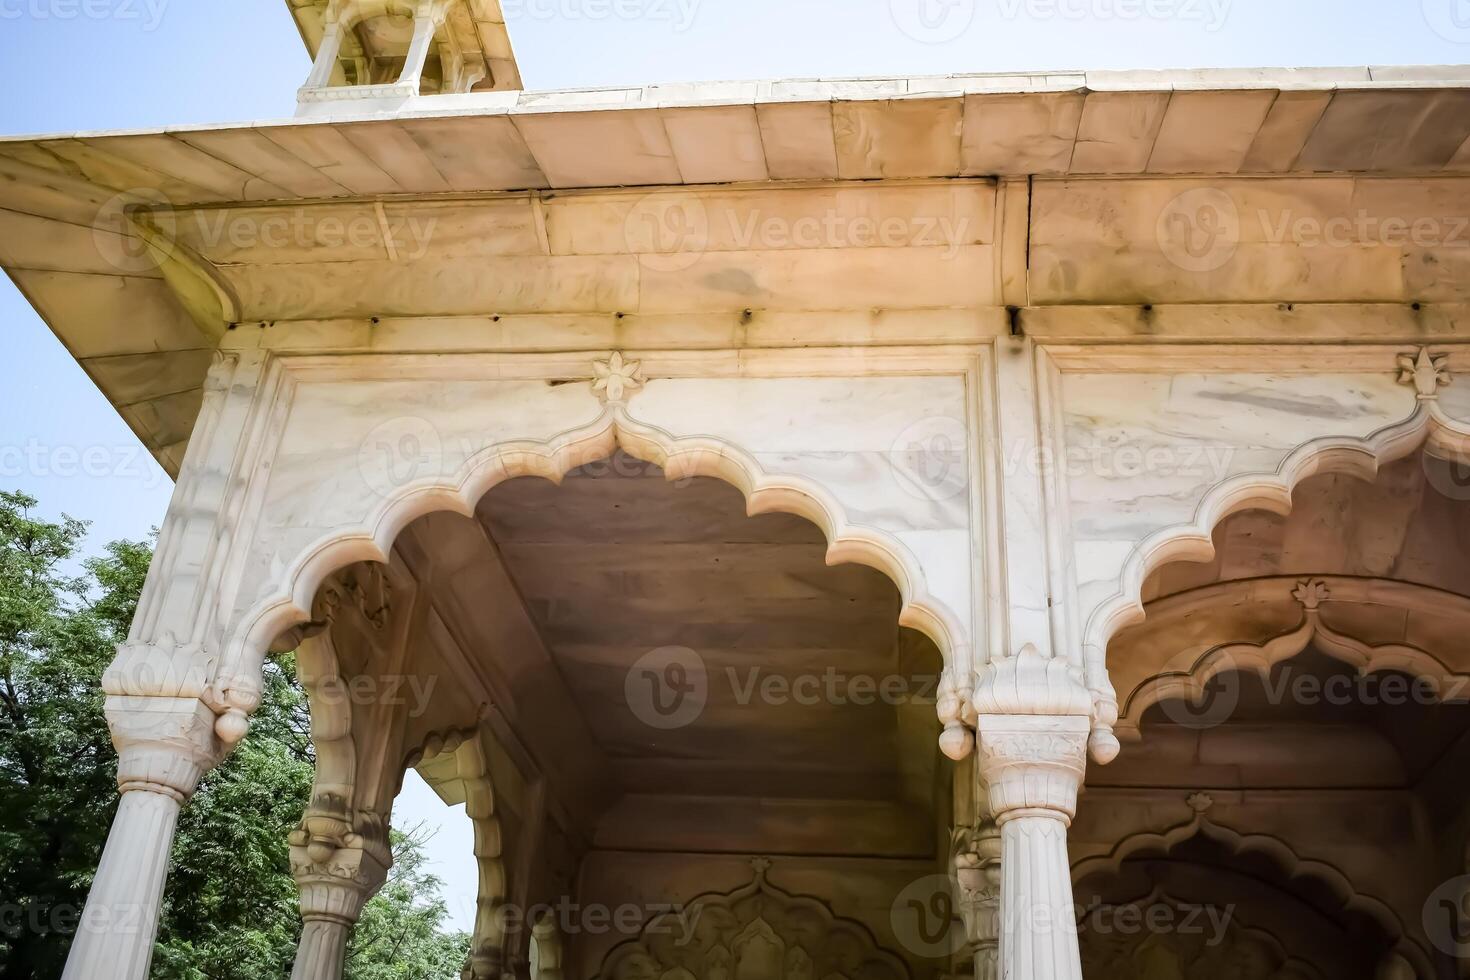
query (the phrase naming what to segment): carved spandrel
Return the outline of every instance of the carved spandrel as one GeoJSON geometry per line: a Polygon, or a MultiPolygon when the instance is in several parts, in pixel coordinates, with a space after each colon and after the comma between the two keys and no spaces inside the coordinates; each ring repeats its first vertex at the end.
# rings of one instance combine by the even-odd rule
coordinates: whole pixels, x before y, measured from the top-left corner
{"type": "Polygon", "coordinates": [[[607,956],[598,975],[601,980],[823,980],[861,977],[865,980],[909,980],[909,969],[899,957],[878,947],[870,932],[858,922],[837,917],[825,903],[814,898],[792,895],[771,884],[767,877],[768,861],[757,859],[753,881],[731,893],[702,896],[675,910],[650,921],[636,940],[618,946],[607,956]]]}

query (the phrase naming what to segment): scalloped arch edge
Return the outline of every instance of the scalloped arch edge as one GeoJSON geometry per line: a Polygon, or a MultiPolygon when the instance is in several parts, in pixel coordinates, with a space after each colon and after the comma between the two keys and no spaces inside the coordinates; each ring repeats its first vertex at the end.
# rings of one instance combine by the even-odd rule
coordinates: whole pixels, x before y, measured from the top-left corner
{"type": "Polygon", "coordinates": [[[471,518],[480,500],[496,485],[516,477],[539,477],[560,485],[567,472],[610,456],[619,449],[664,469],[668,481],[710,476],[733,486],[745,496],[748,515],[776,512],[790,513],[816,524],[827,540],[827,564],[855,563],[874,568],[895,583],[901,598],[899,624],[923,632],[938,646],[947,672],[969,670],[969,636],[954,612],[930,593],[921,562],[901,541],[883,530],[847,523],[843,506],[827,489],[803,477],[766,473],[751,455],[732,444],[708,435],[678,438],[661,429],[632,419],[621,404],[611,404],[596,420],[542,442],[518,441],[494,444],[471,456],[449,479],[429,479],[405,485],[378,506],[361,525],[336,529],[320,537],[291,560],[280,580],[283,587],[250,607],[228,632],[218,675],[227,687],[233,677],[258,675],[270,643],[284,631],[308,619],[315,594],[330,573],[360,561],[387,563],[395,540],[409,524],[431,513],[450,512],[471,518]]]}

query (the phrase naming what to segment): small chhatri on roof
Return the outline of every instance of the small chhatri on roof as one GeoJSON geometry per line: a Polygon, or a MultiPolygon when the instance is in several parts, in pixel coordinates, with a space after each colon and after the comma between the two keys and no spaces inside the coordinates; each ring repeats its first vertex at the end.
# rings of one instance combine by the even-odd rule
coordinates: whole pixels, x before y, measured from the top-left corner
{"type": "Polygon", "coordinates": [[[375,110],[397,111],[421,95],[464,94],[472,92],[519,90],[522,85],[499,0],[288,0],[294,18],[314,60],[312,71],[298,94],[298,114],[311,115],[321,107],[348,100],[376,102],[375,110]]]}

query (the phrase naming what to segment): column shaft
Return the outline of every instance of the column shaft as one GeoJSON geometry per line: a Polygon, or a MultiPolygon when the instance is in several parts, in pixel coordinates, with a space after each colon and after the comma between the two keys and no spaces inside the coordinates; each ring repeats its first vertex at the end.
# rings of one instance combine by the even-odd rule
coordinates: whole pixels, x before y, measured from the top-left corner
{"type": "Polygon", "coordinates": [[[414,32],[399,81],[400,85],[411,86],[417,91],[432,43],[437,25],[435,19],[431,15],[421,14],[415,19],[414,32]]]}
{"type": "Polygon", "coordinates": [[[321,45],[304,88],[321,88],[329,85],[340,53],[342,37],[339,24],[335,21],[326,27],[321,45]]]}
{"type": "Polygon", "coordinates": [[[340,919],[309,917],[305,922],[290,980],[341,980],[345,961],[345,952],[349,936],[349,925],[340,919]]]}
{"type": "Polygon", "coordinates": [[[170,795],[139,789],[122,795],[62,978],[68,980],[147,980],[159,921],[159,913],[181,801],[170,795]]]}
{"type": "Polygon", "coordinates": [[[1007,980],[1081,980],[1080,958],[1067,847],[1067,824],[1060,814],[1051,810],[1033,814],[1021,812],[1002,821],[1002,959],[1001,976],[1007,980]]]}

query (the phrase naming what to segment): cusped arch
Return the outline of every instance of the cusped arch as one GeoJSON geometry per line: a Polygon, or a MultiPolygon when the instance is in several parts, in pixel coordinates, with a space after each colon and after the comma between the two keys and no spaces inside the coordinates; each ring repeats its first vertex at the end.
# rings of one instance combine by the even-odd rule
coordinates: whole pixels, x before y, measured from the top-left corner
{"type": "Polygon", "coordinates": [[[1313,577],[1277,576],[1269,578],[1222,582],[1176,594],[1151,605],[1150,617],[1161,617],[1162,628],[1204,606],[1236,607],[1241,600],[1272,601],[1282,592],[1301,605],[1300,623],[1260,642],[1249,640],[1216,644],[1178,663],[1169,663],[1121,695],[1117,735],[1126,740],[1138,740],[1143,716],[1153,706],[1168,699],[1201,700],[1214,677],[1239,670],[1267,680],[1275,667],[1298,656],[1312,647],[1363,676],[1391,672],[1403,673],[1429,682],[1438,700],[1457,701],[1470,694],[1470,663],[1462,668],[1431,651],[1404,642],[1370,643],[1333,627],[1322,616],[1324,604],[1385,605],[1410,614],[1425,611],[1460,622],[1470,631],[1470,598],[1404,581],[1340,576],[1313,577]]]}
{"type": "Polygon", "coordinates": [[[512,478],[534,476],[559,484],[568,472],[621,451],[662,468],[670,481],[709,476],[731,484],[743,494],[749,516],[775,512],[795,514],[818,526],[828,542],[827,564],[857,563],[876,569],[895,583],[901,598],[899,624],[922,632],[937,645],[948,673],[965,670],[966,631],[951,609],[931,593],[920,558],[889,532],[848,521],[843,506],[830,491],[805,477],[767,472],[752,455],[730,442],[711,436],[677,438],[664,430],[632,419],[622,405],[611,405],[597,420],[544,442],[524,441],[497,443],[474,454],[448,478],[427,477],[404,484],[387,496],[359,526],[333,529],[291,559],[278,579],[282,586],[252,607],[226,639],[221,688],[256,683],[265,654],[276,637],[309,619],[313,598],[330,573],[358,562],[386,563],[397,536],[412,522],[433,512],[448,511],[472,518],[479,501],[495,486],[512,478]]]}
{"type": "Polygon", "coordinates": [[[503,856],[502,830],[496,808],[496,794],[481,731],[467,730],[433,734],[406,758],[403,769],[416,768],[425,781],[446,799],[464,802],[466,814],[473,826],[474,854],[479,871],[475,920],[465,980],[500,980],[505,964],[506,919],[500,912],[507,898],[507,873],[503,856]]]}
{"type": "MultiPolygon", "coordinates": [[[[1224,950],[1227,956],[1241,948],[1237,942],[1263,945],[1282,966],[1271,980],[1330,980],[1317,965],[1295,956],[1273,928],[1242,924],[1231,910],[1227,910],[1222,927],[1201,946],[1224,950]]],[[[1221,912],[1213,903],[1186,902],[1176,899],[1164,888],[1156,885],[1146,896],[1123,903],[1106,903],[1089,905],[1078,926],[1084,952],[1084,972],[1090,980],[1095,980],[1098,968],[1088,964],[1086,934],[1089,921],[1101,922],[1106,913],[1129,909],[1141,914],[1146,922],[1156,909],[1166,909],[1169,922],[1182,913],[1189,922],[1202,912],[1221,912]]],[[[1139,967],[1145,967],[1149,976],[1155,975],[1153,965],[1157,964],[1183,972],[1184,965],[1176,956],[1172,956],[1166,940],[1172,935],[1169,930],[1114,929],[1098,930],[1120,939],[1133,948],[1123,948],[1130,961],[1126,967],[1130,980],[1135,980],[1139,967]]],[[[1118,963],[1101,964],[1113,976],[1117,976],[1118,963]]],[[[1197,925],[1179,929],[1177,935],[1198,930],[1197,925]]],[[[1103,953],[1118,952],[1116,947],[1103,953]]]]}
{"type": "Polygon", "coordinates": [[[1260,855],[1271,861],[1288,885],[1307,881],[1324,886],[1343,911],[1364,916],[1376,923],[1394,943],[1392,954],[1411,964],[1417,976],[1433,976],[1432,963],[1421,946],[1408,936],[1401,919],[1386,902],[1358,890],[1347,874],[1327,862],[1303,857],[1284,839],[1266,834],[1243,834],[1210,819],[1206,812],[1210,803],[1207,798],[1191,797],[1200,804],[1193,819],[1163,831],[1145,830],[1123,837],[1109,853],[1087,857],[1072,863],[1072,879],[1075,886],[1094,875],[1119,875],[1130,859],[1153,853],[1168,855],[1175,852],[1186,842],[1202,837],[1224,846],[1234,860],[1260,855]]]}
{"type": "Polygon", "coordinates": [[[910,980],[911,973],[904,959],[881,946],[870,929],[859,921],[838,916],[827,903],[817,898],[788,892],[769,881],[771,860],[757,857],[752,863],[754,874],[751,882],[730,892],[703,894],[647,921],[637,936],[613,947],[604,958],[593,980],[634,980],[650,976],[705,980],[709,977],[768,977],[772,980],[858,980],[910,980]]]}
{"type": "Polygon", "coordinates": [[[1291,513],[1294,491],[1304,481],[1317,475],[1342,474],[1372,483],[1381,467],[1425,449],[1456,463],[1470,464],[1470,424],[1448,415],[1433,396],[1421,395],[1413,412],[1406,419],[1363,437],[1327,437],[1311,440],[1293,450],[1274,471],[1237,475],[1214,485],[1199,502],[1193,520],[1159,529],[1136,545],[1125,562],[1115,593],[1092,610],[1084,625],[1083,646],[1088,687],[1108,693],[1114,702],[1094,726],[1109,735],[1114,721],[1105,715],[1117,711],[1116,696],[1108,675],[1106,656],[1108,644],[1120,631],[1144,620],[1143,586],[1150,573],[1171,562],[1207,562],[1215,558],[1214,530],[1232,515],[1257,508],[1283,517],[1291,513]]]}

